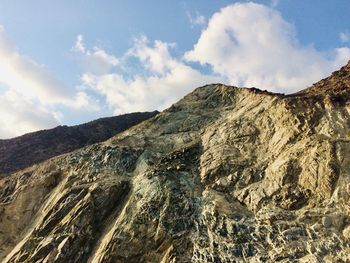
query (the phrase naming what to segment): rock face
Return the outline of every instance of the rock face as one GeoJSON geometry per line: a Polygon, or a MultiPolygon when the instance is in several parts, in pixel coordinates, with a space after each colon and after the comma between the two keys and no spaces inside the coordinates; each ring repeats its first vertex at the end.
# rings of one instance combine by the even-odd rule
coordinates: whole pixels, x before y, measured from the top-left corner
{"type": "Polygon", "coordinates": [[[69,152],[90,144],[104,141],[117,134],[133,126],[158,114],[159,112],[156,111],[152,112],[132,113],[113,117],[103,118],[87,123],[70,127],[66,126],[59,126],[53,129],[40,131],[23,135],[12,139],[0,140],[0,176],[6,174],[28,167],[39,162],[41,162],[58,155],[69,152]]]}
{"type": "Polygon", "coordinates": [[[0,256],[3,262],[164,262],[350,262],[350,107],[349,66],[339,72],[303,92],[288,96],[251,89],[230,87],[218,84],[199,88],[157,116],[108,140],[53,159],[14,174],[0,182],[0,256]]]}

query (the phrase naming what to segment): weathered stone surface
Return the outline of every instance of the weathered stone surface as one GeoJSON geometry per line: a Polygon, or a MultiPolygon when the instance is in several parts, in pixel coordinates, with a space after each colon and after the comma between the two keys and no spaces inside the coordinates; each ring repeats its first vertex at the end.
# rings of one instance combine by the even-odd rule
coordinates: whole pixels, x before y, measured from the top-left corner
{"type": "Polygon", "coordinates": [[[245,262],[350,262],[350,108],[349,65],[337,73],[301,93],[286,96],[252,89],[241,89],[217,84],[199,88],[151,120],[130,129],[101,144],[93,145],[24,170],[0,181],[0,256],[3,262],[245,262]]]}

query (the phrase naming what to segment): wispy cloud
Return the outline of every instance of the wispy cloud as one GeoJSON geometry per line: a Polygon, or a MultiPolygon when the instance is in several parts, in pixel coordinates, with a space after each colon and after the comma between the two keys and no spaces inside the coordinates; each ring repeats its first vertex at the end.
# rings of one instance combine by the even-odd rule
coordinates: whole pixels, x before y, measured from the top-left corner
{"type": "Polygon", "coordinates": [[[196,26],[205,26],[206,22],[206,18],[197,11],[196,11],[194,15],[193,15],[188,11],[186,11],[186,14],[188,18],[192,28],[196,26]]]}
{"type": "Polygon", "coordinates": [[[277,7],[280,3],[281,0],[271,0],[271,4],[270,2],[271,7],[277,7]]]}
{"type": "Polygon", "coordinates": [[[346,43],[350,41],[350,34],[347,32],[340,32],[339,37],[341,41],[341,42],[346,43]]]}
{"type": "Polygon", "coordinates": [[[71,93],[71,90],[51,74],[45,66],[37,64],[37,63],[27,57],[22,55],[17,51],[15,46],[6,35],[4,28],[0,26],[0,54],[1,58],[0,63],[0,82],[8,88],[26,97],[39,99],[41,103],[46,104],[60,102],[70,97],[71,93]]]}
{"type": "Polygon", "coordinates": [[[154,43],[150,43],[145,36],[135,40],[133,47],[127,51],[123,58],[125,64],[130,59],[138,62],[133,66],[138,68],[139,72],[129,77],[119,73],[113,73],[97,75],[87,71],[82,77],[82,83],[106,98],[108,104],[115,114],[126,112],[161,109],[169,106],[184,95],[189,92],[195,87],[214,82],[218,82],[222,79],[213,75],[205,75],[185,63],[181,58],[177,58],[171,55],[171,49],[175,47],[174,44],[165,43],[161,41],[154,41],[154,43]]]}
{"type": "Polygon", "coordinates": [[[99,74],[106,73],[110,71],[111,69],[119,64],[119,60],[114,56],[107,53],[106,51],[99,47],[95,46],[91,49],[86,48],[85,45],[83,36],[81,34],[77,36],[75,44],[71,51],[73,51],[81,55],[82,55],[83,63],[88,71],[99,74]]]}
{"type": "Polygon", "coordinates": [[[82,91],[78,91],[74,88],[70,88],[58,79],[44,66],[21,54],[17,49],[14,43],[10,40],[5,31],[4,27],[0,26],[0,83],[4,91],[0,98],[0,138],[12,137],[23,133],[45,128],[56,126],[62,121],[63,114],[56,109],[57,105],[63,106],[69,109],[91,109],[96,110],[96,105],[92,102],[95,101],[82,91]]]}

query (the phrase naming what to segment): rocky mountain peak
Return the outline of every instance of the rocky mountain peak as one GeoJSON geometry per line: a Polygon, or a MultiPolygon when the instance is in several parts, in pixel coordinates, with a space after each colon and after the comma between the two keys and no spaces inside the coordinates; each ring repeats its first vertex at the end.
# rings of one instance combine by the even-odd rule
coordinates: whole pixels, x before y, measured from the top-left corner
{"type": "Polygon", "coordinates": [[[347,88],[343,88],[349,81],[343,69],[298,94],[290,95],[275,94],[254,89],[239,88],[216,84],[209,85],[197,89],[158,115],[107,140],[49,160],[18,172],[0,180],[0,259],[4,262],[187,262],[350,262],[350,120],[347,88]],[[330,95],[344,94],[345,101],[331,100],[330,95]]]}

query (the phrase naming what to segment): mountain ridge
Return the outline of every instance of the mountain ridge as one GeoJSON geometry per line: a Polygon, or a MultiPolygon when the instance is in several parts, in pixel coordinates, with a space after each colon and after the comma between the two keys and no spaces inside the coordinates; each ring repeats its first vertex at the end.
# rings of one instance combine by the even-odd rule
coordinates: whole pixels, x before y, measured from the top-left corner
{"type": "Polygon", "coordinates": [[[107,140],[57,157],[15,173],[11,177],[0,180],[0,257],[4,262],[163,262],[348,262],[350,253],[350,137],[350,105],[348,95],[341,101],[334,98],[349,91],[347,87],[343,88],[342,77],[335,74],[324,89],[336,92],[311,91],[292,95],[275,94],[256,89],[240,88],[216,84],[198,88],[158,115],[107,140]]]}
{"type": "Polygon", "coordinates": [[[72,151],[87,145],[103,141],[114,135],[158,114],[158,110],[151,112],[140,112],[132,113],[111,117],[102,118],[79,125],[69,126],[58,126],[52,129],[43,130],[25,134],[11,139],[0,139],[0,174],[6,174],[20,170],[58,155],[72,151]]]}
{"type": "Polygon", "coordinates": [[[311,86],[294,94],[307,95],[330,95],[328,96],[336,95],[340,95],[344,96],[349,97],[349,93],[348,95],[347,92],[350,88],[350,60],[347,64],[340,69],[332,73],[331,76],[325,78],[315,83],[311,86]]]}

